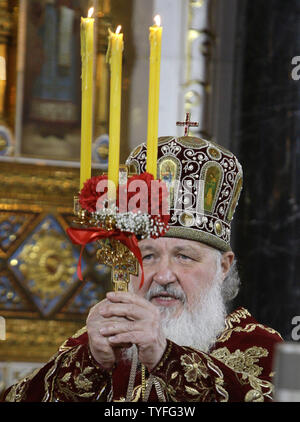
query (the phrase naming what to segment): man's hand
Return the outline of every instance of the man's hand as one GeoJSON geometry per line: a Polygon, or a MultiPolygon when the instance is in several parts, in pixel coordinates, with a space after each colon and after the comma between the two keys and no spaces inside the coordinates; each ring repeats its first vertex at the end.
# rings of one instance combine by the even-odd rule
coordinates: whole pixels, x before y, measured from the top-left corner
{"type": "Polygon", "coordinates": [[[109,326],[115,322],[124,320],[124,318],[115,317],[111,318],[106,318],[101,315],[101,310],[110,302],[106,299],[105,299],[92,307],[89,313],[87,320],[87,329],[89,340],[89,346],[92,354],[96,361],[106,369],[111,369],[115,363],[118,359],[121,353],[121,347],[128,347],[129,345],[121,344],[123,345],[111,345],[107,337],[105,337],[101,334],[100,329],[109,326]]]}
{"type": "Polygon", "coordinates": [[[112,355],[116,347],[121,347],[130,344],[136,344],[138,349],[139,359],[147,368],[150,372],[155,367],[160,360],[165,350],[167,342],[161,328],[160,313],[158,308],[145,299],[132,293],[126,292],[108,292],[106,301],[101,302],[101,306],[98,311],[106,323],[97,328],[101,335],[101,339],[100,343],[105,347],[105,352],[109,361],[112,361],[112,355]]]}

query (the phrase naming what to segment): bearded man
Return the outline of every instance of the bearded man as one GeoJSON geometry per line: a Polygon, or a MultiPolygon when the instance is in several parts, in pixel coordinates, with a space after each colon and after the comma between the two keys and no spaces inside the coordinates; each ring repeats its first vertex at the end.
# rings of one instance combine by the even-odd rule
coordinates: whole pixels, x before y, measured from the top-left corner
{"type": "MultiPolygon", "coordinates": [[[[10,401],[184,401],[272,401],[272,361],[274,345],[283,340],[276,331],[257,322],[246,309],[240,308],[228,314],[231,300],[236,296],[240,283],[236,267],[235,257],[230,245],[230,224],[241,189],[242,169],[235,156],[217,144],[202,139],[185,136],[177,139],[170,137],[158,139],[158,178],[162,169],[168,164],[177,182],[172,184],[172,191],[170,227],[165,235],[156,239],[148,238],[139,241],[139,246],[143,259],[144,282],[140,288],[140,276],[132,276],[128,292],[108,292],[106,298],[97,304],[90,310],[85,327],[65,342],[44,367],[10,388],[5,394],[5,400],[10,401]],[[214,179],[214,186],[209,190],[204,187],[214,179]],[[209,192],[210,198],[206,201],[205,192],[209,192]]],[[[145,171],[146,144],[142,144],[133,151],[126,164],[139,174],[145,171]]]]}

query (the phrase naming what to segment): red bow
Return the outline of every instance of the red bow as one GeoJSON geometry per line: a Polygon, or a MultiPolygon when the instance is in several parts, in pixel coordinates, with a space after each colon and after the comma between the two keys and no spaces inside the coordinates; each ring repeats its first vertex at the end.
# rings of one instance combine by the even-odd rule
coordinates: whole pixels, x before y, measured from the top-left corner
{"type": "Polygon", "coordinates": [[[87,244],[97,240],[105,238],[112,237],[127,246],[130,251],[134,254],[138,261],[141,267],[142,272],[141,276],[140,289],[144,282],[144,275],[142,257],[138,244],[138,241],[135,235],[131,233],[126,233],[119,230],[106,230],[99,228],[88,228],[84,229],[72,228],[68,228],[66,231],[71,240],[73,244],[82,245],[79,259],[77,267],[77,273],[80,280],[82,281],[81,262],[82,255],[84,248],[87,244]]]}

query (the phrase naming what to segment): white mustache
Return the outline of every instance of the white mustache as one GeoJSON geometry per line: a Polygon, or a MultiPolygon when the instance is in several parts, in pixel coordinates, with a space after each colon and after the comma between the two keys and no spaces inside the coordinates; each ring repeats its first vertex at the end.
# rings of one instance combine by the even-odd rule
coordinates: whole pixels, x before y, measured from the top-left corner
{"type": "Polygon", "coordinates": [[[171,296],[177,299],[182,301],[182,303],[186,303],[186,296],[183,290],[177,288],[170,284],[164,285],[166,286],[158,285],[154,286],[149,289],[145,296],[145,298],[149,301],[154,297],[159,295],[162,293],[166,293],[171,296]]]}

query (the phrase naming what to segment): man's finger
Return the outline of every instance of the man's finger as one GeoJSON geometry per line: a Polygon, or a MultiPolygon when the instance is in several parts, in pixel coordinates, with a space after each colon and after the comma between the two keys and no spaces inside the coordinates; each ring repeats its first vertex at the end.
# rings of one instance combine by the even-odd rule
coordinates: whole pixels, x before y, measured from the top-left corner
{"type": "Polygon", "coordinates": [[[139,344],[142,336],[145,341],[145,335],[143,332],[139,331],[134,331],[130,332],[120,333],[107,338],[112,347],[116,344],[125,344],[130,342],[133,344],[139,344]]]}
{"type": "Polygon", "coordinates": [[[121,333],[133,331],[141,331],[146,329],[145,324],[144,322],[136,321],[125,321],[121,322],[113,322],[102,327],[99,329],[101,335],[106,337],[108,336],[118,334],[116,333],[121,333]]]}
{"type": "Polygon", "coordinates": [[[148,300],[133,293],[129,292],[108,292],[106,296],[107,296],[108,301],[115,303],[120,303],[135,304],[142,307],[143,308],[147,308],[150,310],[153,306],[148,300]]]}
{"type": "Polygon", "coordinates": [[[136,305],[137,304],[125,303],[117,303],[107,304],[99,311],[102,317],[109,318],[117,316],[118,317],[125,317],[130,318],[135,320],[138,319],[143,319],[147,316],[147,311],[141,307],[136,305]]]}

